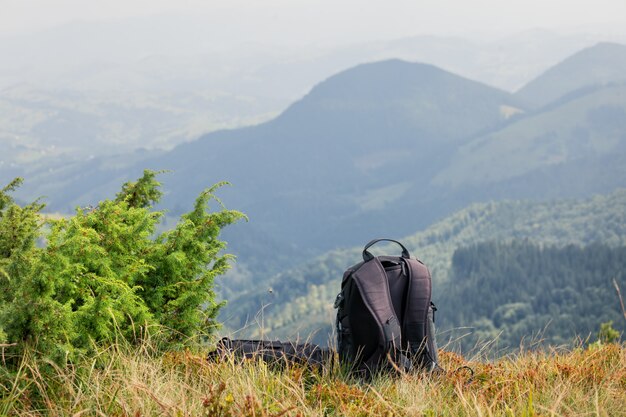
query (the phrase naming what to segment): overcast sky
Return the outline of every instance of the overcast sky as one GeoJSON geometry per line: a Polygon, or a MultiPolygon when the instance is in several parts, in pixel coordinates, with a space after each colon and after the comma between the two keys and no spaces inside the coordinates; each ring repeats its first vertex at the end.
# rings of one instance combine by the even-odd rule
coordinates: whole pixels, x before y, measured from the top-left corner
{"type": "Polygon", "coordinates": [[[384,0],[221,0],[27,0],[0,0],[0,34],[7,35],[29,33],[78,20],[84,21],[168,14],[201,16],[207,19],[207,24],[228,26],[231,31],[234,27],[242,33],[242,38],[252,41],[281,42],[288,44],[311,43],[341,43],[427,34],[450,35],[502,35],[539,27],[563,33],[582,31],[622,35],[626,32],[626,0],[384,0]]]}

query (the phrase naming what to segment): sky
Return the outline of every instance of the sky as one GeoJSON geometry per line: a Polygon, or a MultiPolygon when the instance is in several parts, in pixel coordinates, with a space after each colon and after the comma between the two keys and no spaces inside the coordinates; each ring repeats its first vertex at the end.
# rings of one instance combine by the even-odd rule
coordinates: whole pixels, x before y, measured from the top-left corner
{"type": "Polygon", "coordinates": [[[501,36],[535,28],[542,28],[564,33],[582,31],[623,35],[626,29],[626,0],[408,0],[220,0],[11,0],[0,0],[0,35],[30,34],[49,28],[77,21],[94,21],[156,15],[189,15],[205,18],[207,23],[239,32],[242,40],[290,44],[336,44],[428,34],[440,35],[501,36]]]}

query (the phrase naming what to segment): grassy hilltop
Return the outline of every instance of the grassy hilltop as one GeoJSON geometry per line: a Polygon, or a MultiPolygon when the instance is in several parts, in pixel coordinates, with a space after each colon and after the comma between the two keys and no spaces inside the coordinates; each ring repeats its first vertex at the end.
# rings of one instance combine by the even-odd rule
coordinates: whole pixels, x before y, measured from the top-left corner
{"type": "Polygon", "coordinates": [[[368,383],[351,380],[339,368],[330,366],[316,373],[296,366],[277,369],[252,361],[241,364],[231,360],[220,363],[209,362],[203,353],[174,353],[163,356],[153,354],[148,342],[139,348],[129,348],[119,344],[82,359],[73,366],[62,367],[39,363],[26,355],[16,375],[0,374],[0,415],[57,416],[99,415],[116,416],[441,416],[470,416],[483,415],[522,416],[624,416],[626,400],[626,346],[614,344],[601,344],[567,351],[523,352],[491,362],[465,359],[457,354],[441,352],[442,365],[449,371],[444,375],[430,377],[416,374],[397,377],[381,376],[368,383]],[[468,364],[474,369],[475,377],[468,384],[469,372],[453,370],[468,364]]]}

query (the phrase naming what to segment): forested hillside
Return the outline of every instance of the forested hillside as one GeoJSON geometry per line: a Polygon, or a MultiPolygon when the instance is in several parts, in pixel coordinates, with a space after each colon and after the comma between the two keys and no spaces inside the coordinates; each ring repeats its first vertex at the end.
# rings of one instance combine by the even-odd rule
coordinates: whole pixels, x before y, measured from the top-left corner
{"type": "Polygon", "coordinates": [[[615,328],[621,332],[626,331],[626,318],[623,314],[613,280],[623,289],[626,285],[626,246],[614,248],[601,244],[594,244],[584,247],[569,245],[565,247],[543,246],[526,241],[515,241],[510,243],[486,242],[458,249],[453,254],[451,277],[443,286],[438,303],[440,309],[438,326],[445,332],[443,340],[454,340],[461,335],[460,343],[466,351],[478,343],[495,340],[495,346],[503,348],[515,348],[522,344],[528,347],[536,343],[545,343],[555,345],[572,343],[576,337],[594,339],[602,323],[612,321],[615,328]]]}
{"type": "MultiPolygon", "coordinates": [[[[426,230],[401,239],[412,253],[428,265],[433,276],[434,301],[442,296],[451,268],[453,254],[457,248],[482,242],[527,239],[535,243],[562,247],[570,244],[587,245],[598,241],[611,247],[626,246],[626,190],[619,190],[611,194],[583,200],[562,200],[545,203],[525,201],[509,201],[473,205],[433,225],[426,230]]],[[[269,337],[308,337],[311,332],[317,332],[314,339],[324,344],[328,339],[328,333],[331,329],[334,311],[332,305],[339,288],[341,276],[345,268],[360,261],[361,247],[332,251],[298,267],[290,269],[272,278],[262,288],[231,298],[221,317],[232,331],[247,326],[246,334],[258,335],[262,333],[269,337]]],[[[397,249],[391,245],[387,250],[394,253],[397,249]]],[[[438,316],[446,313],[444,307],[438,316]]]]}

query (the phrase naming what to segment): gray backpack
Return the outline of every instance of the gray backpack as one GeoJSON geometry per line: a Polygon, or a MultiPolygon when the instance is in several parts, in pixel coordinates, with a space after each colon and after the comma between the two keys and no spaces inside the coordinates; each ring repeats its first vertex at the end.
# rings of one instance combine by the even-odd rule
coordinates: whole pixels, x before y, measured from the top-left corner
{"type": "Polygon", "coordinates": [[[431,300],[431,276],[426,266],[420,261],[411,257],[407,249],[399,242],[389,239],[375,239],[368,243],[363,250],[363,261],[347,269],[343,276],[341,291],[336,298],[335,305],[337,312],[336,328],[337,334],[337,350],[341,361],[356,371],[368,374],[389,368],[407,371],[418,369],[430,371],[439,370],[434,324],[434,313],[436,309],[431,300]],[[374,256],[367,250],[379,241],[388,241],[396,243],[402,248],[402,256],[374,256]]]}

